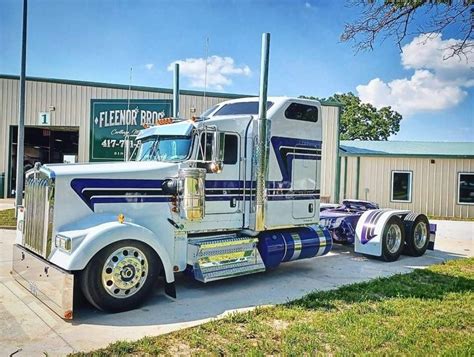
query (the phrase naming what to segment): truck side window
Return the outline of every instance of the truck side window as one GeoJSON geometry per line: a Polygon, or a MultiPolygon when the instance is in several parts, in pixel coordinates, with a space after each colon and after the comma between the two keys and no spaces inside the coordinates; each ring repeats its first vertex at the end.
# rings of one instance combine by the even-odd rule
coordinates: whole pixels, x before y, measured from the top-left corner
{"type": "Polygon", "coordinates": [[[315,106],[308,105],[297,103],[293,103],[285,110],[285,116],[287,119],[291,119],[303,121],[314,122],[314,123],[318,121],[318,108],[315,106]]]}
{"type": "MultiPolygon", "coordinates": [[[[225,134],[224,155],[224,164],[236,164],[238,161],[238,155],[239,139],[237,135],[233,134],[225,134]]],[[[213,137],[212,133],[207,133],[207,140],[205,140],[205,136],[201,134],[200,143],[200,147],[198,151],[197,160],[208,161],[212,161],[213,137]],[[206,152],[206,156],[203,160],[203,151],[205,147],[206,152]]]]}
{"type": "Polygon", "coordinates": [[[224,164],[236,164],[238,159],[238,136],[236,135],[231,134],[227,134],[225,135],[224,156],[224,164]]]}
{"type": "Polygon", "coordinates": [[[213,134],[211,133],[207,133],[207,141],[204,134],[201,135],[200,142],[200,146],[198,150],[197,160],[210,161],[212,160],[213,139],[213,134]],[[205,158],[203,158],[203,152],[205,149],[205,158]]]}

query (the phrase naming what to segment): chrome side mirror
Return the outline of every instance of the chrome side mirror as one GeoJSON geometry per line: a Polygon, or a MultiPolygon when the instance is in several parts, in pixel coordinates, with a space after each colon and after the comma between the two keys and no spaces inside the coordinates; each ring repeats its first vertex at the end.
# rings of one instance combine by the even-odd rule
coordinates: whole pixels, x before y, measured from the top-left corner
{"type": "Polygon", "coordinates": [[[213,132],[213,140],[212,161],[209,167],[212,173],[218,173],[222,171],[224,164],[224,159],[225,137],[225,133],[217,131],[213,132]]]}

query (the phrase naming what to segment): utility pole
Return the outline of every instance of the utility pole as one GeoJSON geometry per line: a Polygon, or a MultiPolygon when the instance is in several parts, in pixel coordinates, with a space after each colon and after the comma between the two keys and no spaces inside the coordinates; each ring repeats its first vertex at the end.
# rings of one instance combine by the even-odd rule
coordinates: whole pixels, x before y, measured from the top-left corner
{"type": "Polygon", "coordinates": [[[27,0],[23,0],[23,13],[22,36],[21,68],[20,78],[19,105],[18,133],[17,142],[17,151],[16,174],[15,204],[16,209],[15,212],[18,212],[18,207],[22,205],[23,198],[24,168],[24,128],[25,106],[25,86],[26,64],[26,54],[27,32],[27,0]]]}

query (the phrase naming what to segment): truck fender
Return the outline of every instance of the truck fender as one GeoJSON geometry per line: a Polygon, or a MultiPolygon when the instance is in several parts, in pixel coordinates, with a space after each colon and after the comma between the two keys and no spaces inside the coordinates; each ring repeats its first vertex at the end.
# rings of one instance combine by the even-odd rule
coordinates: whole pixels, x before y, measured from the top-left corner
{"type": "Polygon", "coordinates": [[[376,209],[372,210],[368,210],[362,214],[357,224],[356,229],[355,245],[354,252],[378,257],[382,257],[382,250],[381,237],[387,222],[392,216],[400,216],[408,214],[410,211],[405,210],[385,209],[376,209]]]}
{"type": "MultiPolygon", "coordinates": [[[[143,242],[151,247],[157,254],[161,260],[165,274],[166,282],[170,283],[174,282],[173,266],[168,253],[158,237],[150,230],[142,226],[128,222],[123,223],[115,222],[106,222],[85,230],[82,236],[76,231],[74,231],[75,238],[72,241],[73,251],[69,254],[58,249],[55,249],[50,258],[51,262],[68,271],[78,271],[83,270],[95,254],[105,247],[115,242],[128,239],[132,239],[143,242]]],[[[70,236],[69,232],[58,232],[58,234],[65,236],[70,236]]]]}

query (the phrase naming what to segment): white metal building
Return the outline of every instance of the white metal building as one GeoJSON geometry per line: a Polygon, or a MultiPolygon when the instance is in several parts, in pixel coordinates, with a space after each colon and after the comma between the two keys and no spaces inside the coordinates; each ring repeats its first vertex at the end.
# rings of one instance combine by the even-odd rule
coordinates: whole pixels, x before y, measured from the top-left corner
{"type": "Polygon", "coordinates": [[[339,199],[350,198],[368,200],[376,202],[382,207],[387,207],[410,210],[424,213],[432,216],[466,218],[474,218],[474,143],[435,142],[359,141],[341,141],[340,150],[341,159],[340,178],[340,184],[339,199]]]}
{"type": "MultiPolygon", "coordinates": [[[[129,85],[122,85],[69,80],[28,77],[26,82],[25,149],[24,168],[28,169],[37,161],[45,163],[123,160],[124,132],[141,129],[143,124],[152,122],[161,116],[170,116],[172,105],[172,89],[132,86],[129,92],[129,85]]],[[[0,197],[11,196],[15,183],[16,148],[19,90],[19,76],[0,75],[0,197]]],[[[327,201],[334,201],[337,193],[338,144],[339,112],[340,104],[323,102],[323,151],[321,196],[327,201]]],[[[247,95],[180,90],[180,117],[189,117],[198,115],[206,109],[225,100],[243,97],[247,95]]]]}

